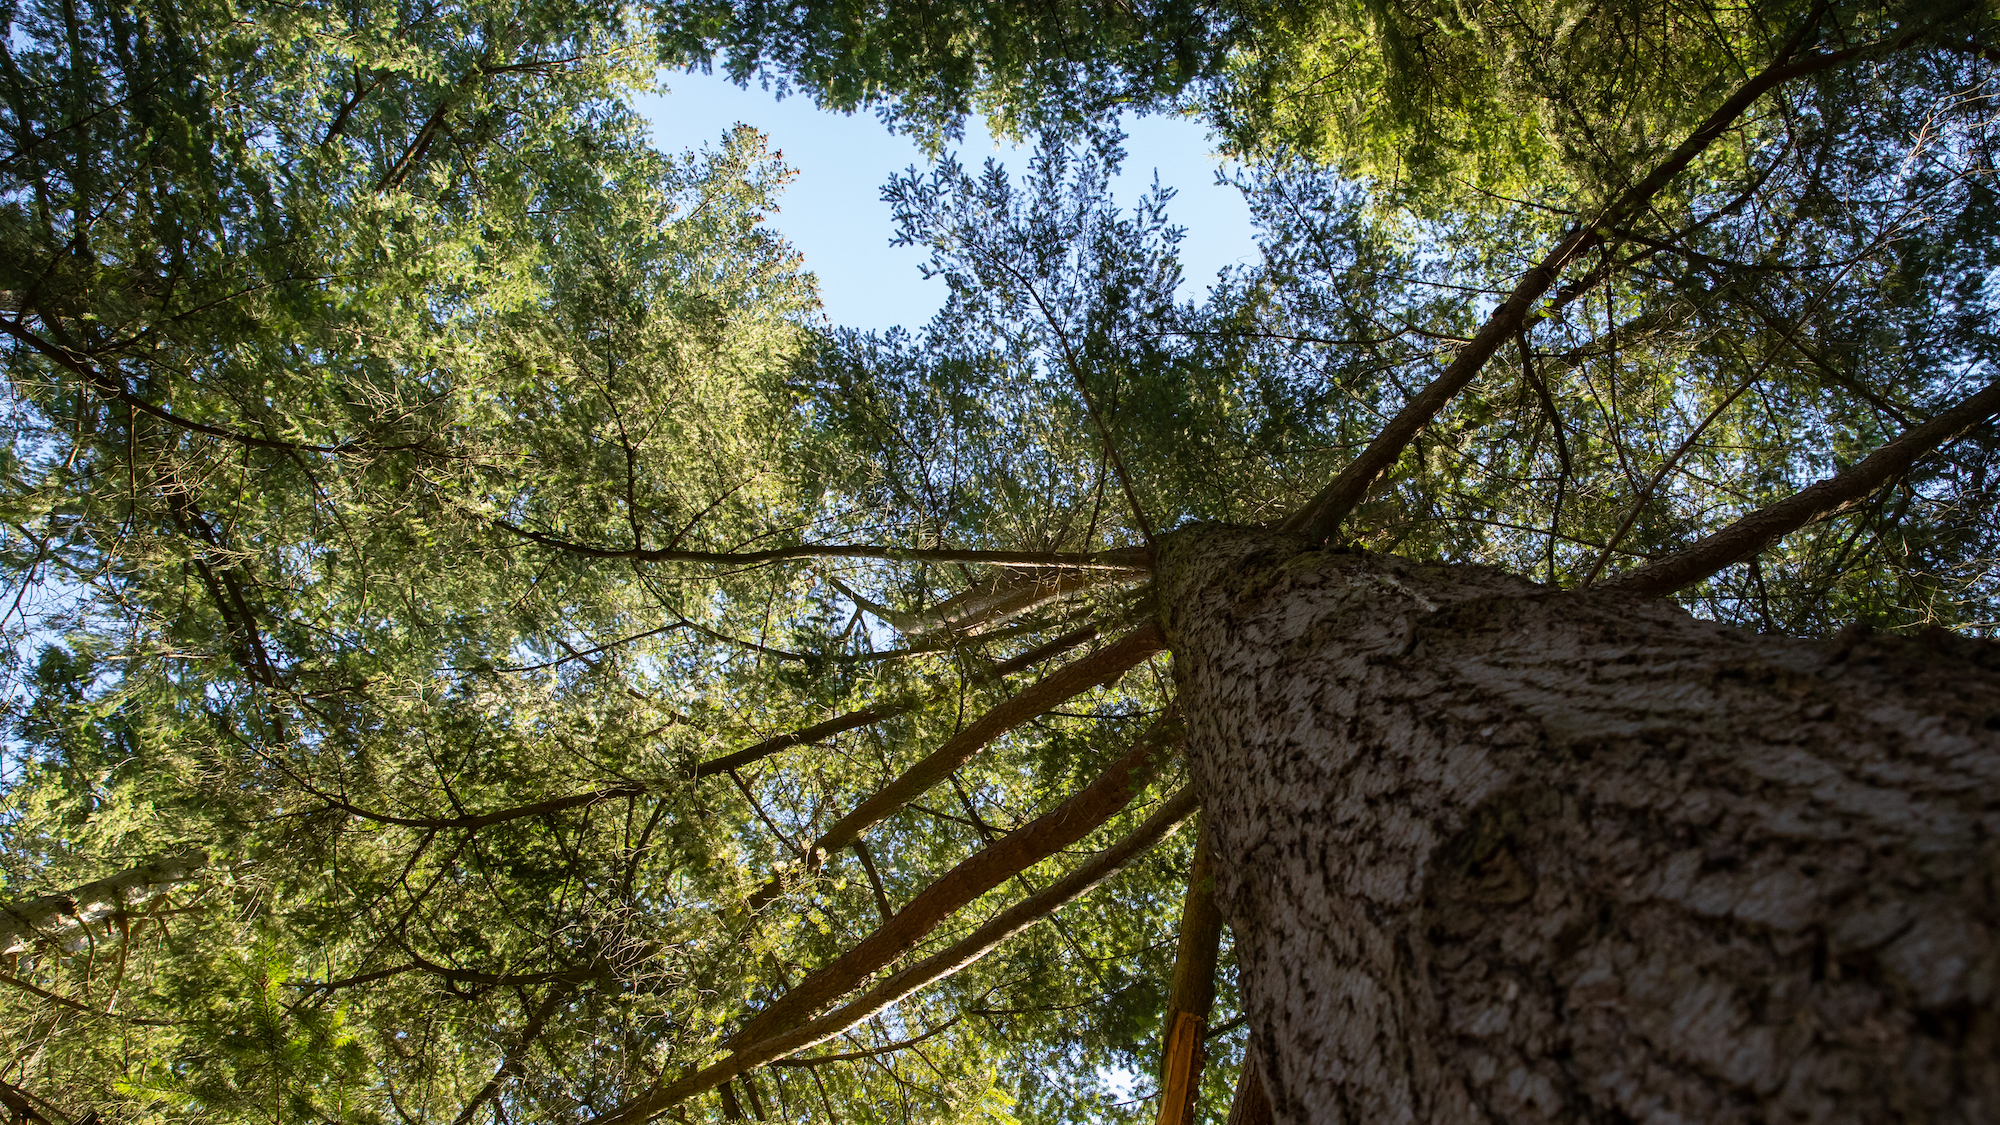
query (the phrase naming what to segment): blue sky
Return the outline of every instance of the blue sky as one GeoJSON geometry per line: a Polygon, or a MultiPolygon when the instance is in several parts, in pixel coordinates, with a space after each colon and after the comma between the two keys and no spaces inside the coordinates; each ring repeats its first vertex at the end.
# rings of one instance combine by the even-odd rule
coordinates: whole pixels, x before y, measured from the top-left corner
{"type": "MultiPolygon", "coordinates": [[[[866,114],[851,116],[822,112],[802,95],[779,100],[760,88],[739,89],[718,76],[670,74],[667,94],[640,98],[637,105],[653,125],[655,145],[672,152],[713,142],[739,120],[760,129],[798,172],[774,221],[818,276],[827,313],[836,324],[872,329],[924,324],[943,300],[943,282],[922,280],[917,270],[925,255],[916,248],[890,248],[890,210],[878,197],[883,182],[907,167],[930,165],[919,148],[866,114]]],[[[1128,155],[1113,195],[1127,205],[1149,186],[1156,168],[1162,183],[1179,189],[1168,213],[1189,232],[1183,246],[1184,298],[1199,297],[1220,267],[1257,260],[1248,209],[1237,191],[1213,184],[1216,170],[1203,126],[1183,120],[1153,117],[1126,121],[1128,155]]],[[[1015,172],[1025,168],[1028,150],[997,146],[980,122],[972,122],[956,152],[969,167],[993,155],[1015,172]]]]}

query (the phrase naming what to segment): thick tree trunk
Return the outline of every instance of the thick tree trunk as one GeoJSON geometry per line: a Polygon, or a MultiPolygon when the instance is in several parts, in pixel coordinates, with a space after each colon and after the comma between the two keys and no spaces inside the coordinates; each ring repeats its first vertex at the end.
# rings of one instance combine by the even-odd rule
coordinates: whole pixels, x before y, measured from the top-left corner
{"type": "Polygon", "coordinates": [[[2000,647],[1949,636],[1808,641],[1745,634],[1627,594],[1559,592],[1490,570],[1422,565],[1380,556],[1300,551],[1297,541],[1271,534],[1196,528],[1162,543],[1162,612],[1176,660],[1193,774],[1213,837],[1221,910],[1233,929],[1253,1043],[1278,1122],[2000,1122],[2000,732],[2000,647]]]}

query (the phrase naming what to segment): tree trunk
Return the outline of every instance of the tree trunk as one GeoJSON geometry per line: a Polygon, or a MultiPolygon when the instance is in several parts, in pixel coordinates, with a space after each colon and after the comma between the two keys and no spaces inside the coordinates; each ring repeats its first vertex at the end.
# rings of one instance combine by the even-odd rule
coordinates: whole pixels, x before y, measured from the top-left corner
{"type": "Polygon", "coordinates": [[[1319,551],[1272,533],[1194,528],[1163,543],[1159,575],[1196,784],[1213,837],[1219,900],[1234,933],[1252,1042],[1277,1122],[2000,1122],[2000,940],[2000,647],[1944,634],[1807,641],[1750,634],[1693,618],[1672,605],[1609,592],[1560,592],[1491,570],[1319,551]]]}
{"type": "Polygon", "coordinates": [[[121,910],[134,908],[195,878],[207,865],[206,853],[194,852],[186,855],[157,858],[60,894],[0,905],[0,957],[28,951],[38,941],[48,942],[71,953],[89,944],[89,927],[121,910]]]}

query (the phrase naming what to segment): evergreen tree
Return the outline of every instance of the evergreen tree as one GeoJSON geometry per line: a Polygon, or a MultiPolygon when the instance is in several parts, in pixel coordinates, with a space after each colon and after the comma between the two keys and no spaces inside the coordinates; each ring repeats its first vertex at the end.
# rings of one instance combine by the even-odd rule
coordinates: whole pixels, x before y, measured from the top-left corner
{"type": "MultiPolygon", "coordinates": [[[[1706,1071],[1668,1049],[1658,1078],[1610,1091],[1554,1034],[1515,1045],[1550,1097],[1493,1094],[1471,1061],[1401,1084],[1340,1083],[1364,1055],[1323,1047],[1360,1026],[1301,1022],[1274,980],[1401,981],[1369,959],[1287,958],[1249,878],[1274,846],[1331,856],[1310,815],[1280,823],[1260,786],[1311,807],[1410,775],[1311,773],[1346,752],[1337,738],[1288,734],[1243,684],[1346,683],[1338,661],[1402,658],[1344,624],[1273,646],[1244,607],[1307,606],[1323,587],[1536,600],[1639,621],[1680,620],[1648,600],[1671,595],[1725,627],[1822,638],[1851,625],[1983,632],[1992,619],[1993,80],[1988,29],[1971,14],[1822,6],[1589,8],[670,9],[656,43],[622,9],[40,6],[8,10],[5,544],[14,590],[0,1077],[12,1111],[48,1119],[626,1122],[664,1116],[1179,1121],[1227,1105],[1240,1072],[1287,1119],[1444,1112],[1465,1095],[1491,1114],[1640,1114],[1794,1097],[1772,1069],[1706,1071]],[[1020,177],[947,159],[888,186],[901,239],[929,251],[951,297],[916,333],[863,335],[818,323],[808,277],[758,222],[785,175],[749,130],[682,158],[649,151],[623,97],[645,84],[656,44],[678,62],[720,49],[731,74],[789,82],[943,137],[970,108],[1047,131],[1020,177]],[[1116,210],[1112,109],[1203,109],[1246,163],[1266,258],[1182,304],[1168,197],[1116,210]],[[1414,570],[1398,556],[1509,569],[1570,593],[1414,570]]],[[[1454,791],[1434,807],[1406,801],[1339,842],[1344,851],[1280,887],[1354,876],[1389,841],[1417,858],[1383,877],[1516,909],[1581,853],[1562,811],[1454,791]]],[[[1886,982],[1898,1043],[1926,1059],[1976,1057],[1991,1021],[1973,968],[1925,993],[1893,941],[1775,944],[1773,979],[1829,957],[1886,982]]],[[[1911,863],[1904,898],[1808,910],[1788,933],[1830,933],[1873,909],[1971,965],[1989,955],[1990,902],[1952,902],[1967,842],[1950,833],[1868,831],[1911,863]]],[[[1558,728],[1580,710],[1464,720],[1458,745],[1511,763],[1514,744],[1484,732],[1558,728]]],[[[1991,734],[1952,729],[1956,794],[1985,786],[1991,734]]],[[[1406,735],[1424,724],[1363,675],[1354,714],[1406,735]]],[[[1910,1087],[1947,1104],[1986,1080],[1972,1065],[1910,1087]]],[[[1718,626],[1691,643],[1784,663],[1718,626]]],[[[1306,941],[1370,937],[1305,910],[1306,941]]],[[[1509,938],[1453,913],[1457,949],[1509,938]]],[[[1420,1006],[1395,1011],[1409,1044],[1435,1043],[1420,1006]]],[[[1402,621],[1404,601],[1357,602],[1364,618],[1402,621]]]]}

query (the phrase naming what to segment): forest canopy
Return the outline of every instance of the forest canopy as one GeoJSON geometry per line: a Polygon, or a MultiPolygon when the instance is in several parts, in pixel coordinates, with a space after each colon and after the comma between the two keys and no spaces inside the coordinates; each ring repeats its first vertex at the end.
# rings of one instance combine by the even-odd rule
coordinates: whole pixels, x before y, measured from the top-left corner
{"type": "MultiPolygon", "coordinates": [[[[1495,567],[1564,589],[1639,579],[1829,477],[1860,484],[1648,591],[1745,630],[1820,638],[1848,628],[1989,634],[1999,621],[1996,382],[2000,37],[1986,8],[1865,3],[856,4],[7,0],[0,49],[1,632],[6,732],[0,759],[0,1097],[15,1120],[300,1122],[1150,1120],[1158,1103],[1202,875],[1171,667],[1148,572],[1161,539],[1202,522],[1316,529],[1349,549],[1495,567]],[[811,270],[766,224],[791,173],[749,125],[685,154],[654,150],[631,101],[673,67],[714,67],[925,138],[938,160],[886,183],[898,240],[922,248],[950,296],[928,323],[872,334],[826,323],[811,270]],[[1171,195],[1113,204],[1121,113],[1183,114],[1207,124],[1254,216],[1262,258],[1184,293],[1171,195]],[[1037,145],[1027,167],[962,164],[951,142],[971,113],[1037,145]]],[[[1220,1121],[1244,1050],[1228,940],[1201,1011],[1197,1106],[1220,1121]]]]}

